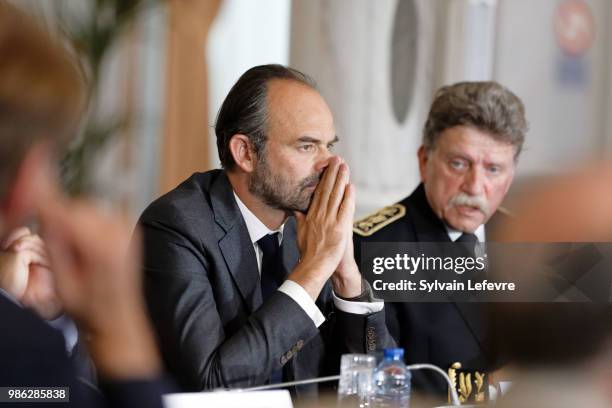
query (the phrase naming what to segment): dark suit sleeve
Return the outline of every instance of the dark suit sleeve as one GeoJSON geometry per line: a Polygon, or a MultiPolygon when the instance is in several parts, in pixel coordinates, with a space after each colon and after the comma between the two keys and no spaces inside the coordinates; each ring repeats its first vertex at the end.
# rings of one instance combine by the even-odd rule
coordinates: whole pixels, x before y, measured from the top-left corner
{"type": "MultiPolygon", "coordinates": [[[[386,321],[387,306],[385,306],[381,311],[364,315],[348,313],[338,310],[336,311],[337,323],[336,321],[337,332],[344,340],[345,347],[344,352],[357,353],[368,353],[386,348],[396,347],[396,342],[393,336],[389,332],[386,321]]],[[[361,240],[355,235],[353,240],[354,248],[354,255],[358,267],[361,271],[361,240]]],[[[371,287],[369,287],[369,296],[372,301],[373,295],[371,287]]]]}
{"type": "Polygon", "coordinates": [[[144,237],[145,254],[144,258],[145,290],[150,312],[156,328],[166,363],[181,385],[190,390],[211,389],[221,387],[241,387],[264,384],[274,370],[279,369],[287,360],[282,356],[297,344],[304,344],[319,333],[312,321],[294,300],[278,291],[256,311],[242,321],[222,322],[219,311],[240,303],[224,304],[221,299],[227,299],[227,292],[220,296],[221,291],[231,289],[220,283],[218,273],[213,273],[210,259],[195,233],[190,233],[192,227],[179,211],[170,211],[165,207],[162,214],[151,209],[144,213],[140,223],[144,237]]]}
{"type": "Polygon", "coordinates": [[[13,405],[25,408],[47,406],[85,408],[102,408],[106,407],[123,408],[131,408],[136,406],[149,407],[162,407],[161,393],[175,391],[171,384],[165,379],[108,381],[108,387],[103,387],[103,393],[91,385],[79,379],[66,352],[64,338],[60,332],[50,327],[32,313],[15,305],[0,295],[0,333],[0,386],[23,387],[64,387],[68,389],[69,403],[34,403],[22,402],[13,405]]]}
{"type": "MultiPolygon", "coordinates": [[[[386,348],[396,347],[396,343],[394,339],[390,334],[386,324],[386,307],[380,311],[366,314],[355,314],[337,310],[337,319],[338,333],[341,334],[346,346],[345,352],[356,353],[369,353],[386,348]]],[[[366,287],[363,297],[365,297],[364,301],[373,301],[374,299],[372,288],[367,281],[363,281],[366,287]]]]}

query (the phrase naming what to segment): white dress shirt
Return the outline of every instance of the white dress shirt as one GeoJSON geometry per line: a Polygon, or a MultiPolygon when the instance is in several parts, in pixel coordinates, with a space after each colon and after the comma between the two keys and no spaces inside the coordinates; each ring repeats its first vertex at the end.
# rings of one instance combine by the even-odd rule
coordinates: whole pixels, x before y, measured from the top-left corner
{"type": "MultiPolygon", "coordinates": [[[[234,191],[234,196],[244,220],[255,251],[259,273],[261,274],[261,268],[263,253],[256,242],[267,234],[278,233],[279,245],[282,244],[284,224],[276,231],[272,231],[256,217],[240,199],[234,191]]],[[[325,321],[325,318],[308,293],[296,282],[287,279],[279,286],[278,290],[284,293],[293,299],[304,311],[311,319],[317,328],[325,321]]],[[[383,309],[385,303],[381,302],[356,302],[348,301],[338,298],[332,290],[334,304],[338,309],[347,313],[360,314],[367,314],[377,312],[383,309]]]]}
{"type": "MultiPolygon", "coordinates": [[[[482,224],[473,232],[479,243],[475,245],[474,250],[474,254],[479,257],[486,256],[485,245],[481,245],[485,243],[485,231],[484,224],[482,224]]],[[[454,229],[446,225],[447,233],[451,241],[455,242],[459,239],[464,232],[454,229]]]]}
{"type": "MultiPolygon", "coordinates": [[[[456,241],[464,232],[462,231],[456,230],[446,225],[447,233],[451,241],[456,241]]],[[[483,243],[485,242],[485,231],[484,224],[482,224],[474,231],[474,235],[476,235],[478,242],[483,243]]]]}

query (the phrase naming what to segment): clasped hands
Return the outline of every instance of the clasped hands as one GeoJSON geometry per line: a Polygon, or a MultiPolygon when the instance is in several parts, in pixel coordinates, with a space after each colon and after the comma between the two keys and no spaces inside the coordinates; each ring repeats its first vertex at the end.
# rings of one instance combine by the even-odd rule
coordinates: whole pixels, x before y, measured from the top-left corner
{"type": "Polygon", "coordinates": [[[26,226],[13,230],[0,245],[0,287],[21,304],[34,310],[44,319],[50,320],[58,316],[61,312],[61,303],[56,294],[53,276],[49,268],[49,259],[46,247],[43,241],[38,235],[33,233],[26,226]]]}
{"type": "Polygon", "coordinates": [[[338,156],[334,156],[320,166],[323,168],[322,176],[315,191],[307,213],[295,212],[297,224],[297,240],[301,255],[300,262],[288,278],[300,284],[315,301],[326,281],[331,278],[334,292],[341,297],[350,298],[359,296],[362,291],[362,280],[353,256],[352,226],[355,209],[355,187],[350,182],[350,173],[348,165],[338,156]]]}

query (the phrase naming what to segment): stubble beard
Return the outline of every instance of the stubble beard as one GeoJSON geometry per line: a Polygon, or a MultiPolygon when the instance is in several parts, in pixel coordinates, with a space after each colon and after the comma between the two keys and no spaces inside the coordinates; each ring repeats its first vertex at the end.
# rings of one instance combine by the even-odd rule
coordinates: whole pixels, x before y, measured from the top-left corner
{"type": "Polygon", "coordinates": [[[281,174],[275,174],[271,169],[265,157],[265,152],[258,161],[257,166],[250,179],[248,188],[250,193],[257,197],[270,207],[282,210],[290,214],[296,211],[307,212],[310,206],[312,200],[314,189],[309,191],[309,187],[316,186],[321,177],[321,173],[311,175],[301,180],[296,186],[293,181],[286,178],[281,174]]]}

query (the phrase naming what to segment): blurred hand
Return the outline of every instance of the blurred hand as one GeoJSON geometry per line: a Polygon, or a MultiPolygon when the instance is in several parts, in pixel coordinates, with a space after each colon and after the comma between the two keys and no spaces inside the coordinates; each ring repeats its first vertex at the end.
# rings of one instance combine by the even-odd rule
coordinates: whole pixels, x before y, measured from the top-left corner
{"type": "Polygon", "coordinates": [[[13,231],[2,244],[0,248],[0,287],[6,291],[24,306],[34,309],[43,319],[50,320],[57,317],[61,312],[61,305],[56,295],[52,274],[49,268],[49,262],[44,242],[38,235],[33,234],[26,226],[13,231]]]}
{"type": "Polygon", "coordinates": [[[288,278],[303,286],[312,298],[316,299],[325,282],[329,279],[338,266],[346,251],[346,247],[350,237],[355,204],[354,193],[354,187],[349,184],[349,168],[339,157],[334,156],[330,160],[317,187],[307,214],[296,212],[297,228],[297,240],[301,255],[301,261],[288,278]]]}
{"type": "Polygon", "coordinates": [[[129,251],[130,230],[127,225],[110,216],[101,214],[91,205],[82,202],[56,204],[46,207],[42,214],[43,232],[48,245],[49,253],[54,269],[58,292],[64,303],[66,311],[81,322],[92,332],[103,332],[112,326],[120,316],[112,316],[115,310],[130,310],[141,306],[137,299],[140,287],[137,251],[129,251]]]}
{"type": "Polygon", "coordinates": [[[83,202],[68,202],[55,198],[45,201],[45,207],[40,209],[44,235],[55,277],[57,292],[66,310],[86,332],[90,340],[90,351],[100,372],[111,377],[138,377],[155,375],[161,367],[150,325],[147,319],[141,291],[141,279],[139,271],[139,252],[134,248],[130,248],[131,229],[127,224],[110,215],[103,215],[91,205],[83,202]]]}

